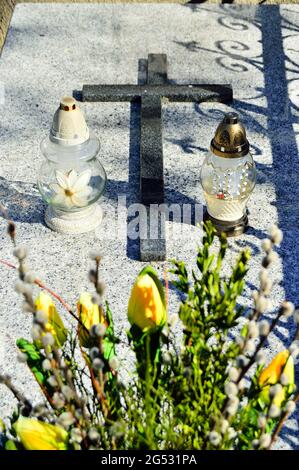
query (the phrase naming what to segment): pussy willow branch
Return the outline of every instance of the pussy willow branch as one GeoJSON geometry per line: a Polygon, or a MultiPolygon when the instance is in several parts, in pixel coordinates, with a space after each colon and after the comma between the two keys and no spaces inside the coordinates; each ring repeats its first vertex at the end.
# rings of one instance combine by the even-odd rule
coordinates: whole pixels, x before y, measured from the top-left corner
{"type": "Polygon", "coordinates": [[[263,337],[262,338],[257,346],[254,354],[249,361],[247,365],[243,369],[237,381],[238,384],[241,380],[246,374],[253,364],[254,364],[257,353],[258,353],[265,343],[268,337],[275,327],[282,316],[283,314],[281,311],[273,321],[271,325],[270,330],[267,336],[263,337]]]}
{"type": "Polygon", "coordinates": [[[88,367],[93,388],[95,394],[98,398],[102,409],[103,414],[105,418],[106,419],[109,414],[109,407],[103,391],[99,383],[89,362],[89,358],[83,350],[81,346],[80,347],[81,353],[87,367],[88,367]]]}
{"type": "Polygon", "coordinates": [[[11,263],[5,260],[0,259],[0,263],[1,263],[7,266],[8,267],[15,269],[17,269],[17,267],[11,263]]]}
{"type": "MultiPolygon", "coordinates": [[[[89,333],[86,327],[85,326],[67,303],[68,302],[65,302],[61,296],[45,285],[42,281],[37,278],[33,282],[40,287],[40,288],[45,290],[58,300],[73,318],[89,333]]],[[[17,267],[13,264],[5,260],[1,259],[0,258],[0,263],[8,267],[15,269],[17,269],[17,267]]]]}
{"type": "Polygon", "coordinates": [[[0,383],[3,383],[11,392],[17,400],[20,403],[24,404],[27,408],[31,409],[32,407],[31,403],[27,398],[23,396],[13,384],[9,376],[1,375],[0,376],[0,383]]]}
{"type": "MultiPolygon", "coordinates": [[[[283,426],[285,422],[292,413],[285,412],[282,416],[273,434],[269,448],[270,449],[271,447],[277,439],[283,426]]],[[[297,403],[299,399],[299,391],[294,398],[294,402],[297,403]]]]}
{"type": "MultiPolygon", "coordinates": [[[[64,301],[62,297],[57,294],[52,290],[43,284],[42,281],[37,278],[33,282],[41,288],[45,290],[58,300],[68,312],[83,328],[85,330],[89,333],[89,332],[78,316],[74,313],[70,306],[64,301]]],[[[0,213],[1,211],[3,216],[7,221],[8,225],[7,227],[7,231],[12,241],[14,246],[16,246],[16,227],[14,222],[8,218],[8,213],[6,208],[0,203],[0,213]]],[[[5,260],[0,259],[0,262],[10,268],[17,269],[17,267],[11,263],[5,260]]]]}

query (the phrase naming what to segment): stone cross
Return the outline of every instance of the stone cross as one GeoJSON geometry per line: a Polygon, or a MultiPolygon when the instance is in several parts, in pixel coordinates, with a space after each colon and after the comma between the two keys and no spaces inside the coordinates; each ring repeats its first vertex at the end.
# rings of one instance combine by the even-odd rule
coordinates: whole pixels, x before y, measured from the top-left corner
{"type": "Polygon", "coordinates": [[[163,54],[149,54],[147,64],[147,83],[143,85],[83,85],[82,100],[90,102],[110,102],[137,101],[141,103],[140,164],[140,200],[147,208],[147,238],[140,238],[140,261],[161,261],[166,259],[166,244],[164,236],[165,231],[160,227],[164,222],[162,215],[160,219],[160,226],[157,238],[150,239],[150,216],[149,207],[154,204],[158,205],[164,203],[163,147],[162,138],[162,123],[161,116],[163,100],[175,102],[217,102],[228,103],[232,102],[232,87],[228,85],[176,85],[168,83],[167,74],[167,56],[163,54]]]}

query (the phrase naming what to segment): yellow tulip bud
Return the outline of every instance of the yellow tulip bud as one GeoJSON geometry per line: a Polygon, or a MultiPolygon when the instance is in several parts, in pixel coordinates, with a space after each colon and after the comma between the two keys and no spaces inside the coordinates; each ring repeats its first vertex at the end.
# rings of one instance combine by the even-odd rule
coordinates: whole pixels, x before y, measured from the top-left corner
{"type": "Polygon", "coordinates": [[[57,346],[62,347],[66,340],[67,336],[67,331],[60,316],[57,311],[55,306],[50,296],[44,292],[41,292],[35,301],[35,307],[37,311],[41,311],[45,313],[47,317],[47,322],[44,327],[47,332],[51,333],[55,340],[57,346]]]}
{"type": "Polygon", "coordinates": [[[86,347],[92,346],[92,341],[89,332],[92,326],[100,323],[105,324],[105,319],[103,311],[98,305],[93,303],[91,295],[88,293],[82,293],[79,300],[77,304],[79,318],[86,329],[84,329],[79,323],[78,330],[78,334],[81,346],[86,347]]]}
{"type": "Polygon", "coordinates": [[[280,391],[273,397],[273,402],[276,406],[280,407],[282,403],[286,397],[286,392],[289,394],[293,392],[294,388],[295,373],[294,370],[294,363],[293,358],[290,354],[288,350],[284,350],[277,354],[270,364],[262,371],[258,380],[262,390],[260,397],[263,402],[267,404],[270,403],[270,386],[278,383],[283,373],[284,378],[287,382],[288,386],[281,387],[280,391]]]}
{"type": "Polygon", "coordinates": [[[163,326],[166,320],[166,306],[164,290],[162,284],[158,278],[154,269],[150,267],[147,267],[141,271],[132,289],[128,307],[128,317],[129,321],[132,325],[136,325],[144,332],[163,326]]]}
{"type": "Polygon", "coordinates": [[[14,428],[21,442],[26,450],[67,450],[68,434],[66,430],[58,425],[54,425],[39,421],[35,419],[20,417],[14,425],[14,428]]]}

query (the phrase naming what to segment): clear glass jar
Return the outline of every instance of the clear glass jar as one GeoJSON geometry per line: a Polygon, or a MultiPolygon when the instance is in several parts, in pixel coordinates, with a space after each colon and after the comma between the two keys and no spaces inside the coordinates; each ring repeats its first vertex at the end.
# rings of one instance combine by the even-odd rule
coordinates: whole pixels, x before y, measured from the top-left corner
{"type": "Polygon", "coordinates": [[[106,186],[107,178],[104,168],[98,159],[98,155],[100,147],[99,140],[94,136],[90,136],[86,141],[78,145],[58,145],[48,137],[43,140],[41,144],[41,150],[46,160],[41,166],[38,177],[38,187],[44,201],[49,205],[58,210],[68,212],[76,212],[86,208],[94,203],[100,198],[104,191],[106,186]]]}
{"type": "Polygon", "coordinates": [[[240,220],[246,213],[246,208],[247,202],[255,186],[256,180],[256,170],[254,161],[249,151],[245,156],[229,158],[217,156],[210,151],[203,163],[201,170],[201,181],[206,201],[208,214],[215,219],[227,222],[240,220]]]}

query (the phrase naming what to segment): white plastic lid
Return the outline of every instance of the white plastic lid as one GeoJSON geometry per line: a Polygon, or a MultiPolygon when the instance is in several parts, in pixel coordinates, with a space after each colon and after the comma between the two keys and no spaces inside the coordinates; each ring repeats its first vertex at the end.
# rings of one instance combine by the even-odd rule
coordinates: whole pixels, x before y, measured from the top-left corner
{"type": "Polygon", "coordinates": [[[81,144],[85,142],[89,139],[89,131],[84,116],[79,107],[75,99],[71,97],[66,96],[61,99],[59,108],[55,112],[50,133],[50,140],[56,144],[64,146],[72,146],[81,144]]]}

